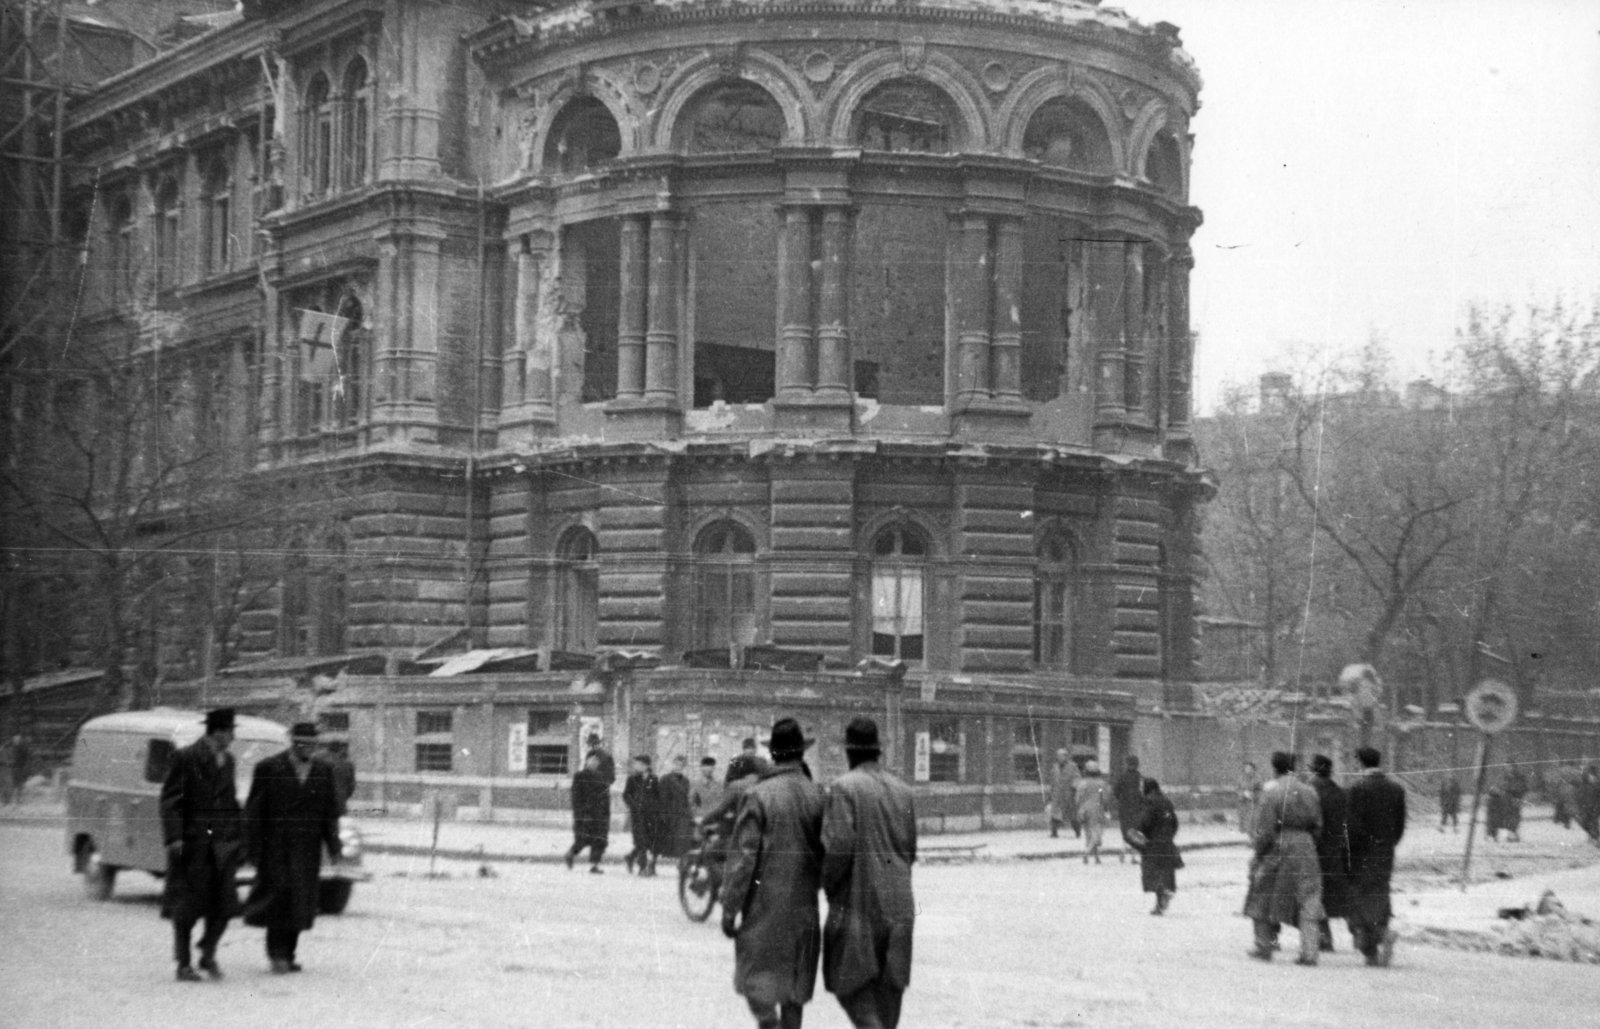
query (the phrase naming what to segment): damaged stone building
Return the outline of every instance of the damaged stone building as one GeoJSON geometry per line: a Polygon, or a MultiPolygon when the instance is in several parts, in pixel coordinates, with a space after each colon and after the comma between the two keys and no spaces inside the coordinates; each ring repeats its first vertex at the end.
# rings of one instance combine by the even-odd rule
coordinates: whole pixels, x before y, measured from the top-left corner
{"type": "Polygon", "coordinates": [[[317,520],[237,622],[230,668],[173,642],[197,620],[176,615],[163,635],[164,697],[229,699],[263,711],[310,703],[358,762],[368,799],[397,804],[454,784],[461,804],[499,810],[550,804],[591,727],[621,752],[728,756],[780,713],[795,713],[824,743],[816,762],[832,771],[843,721],[865,711],[887,724],[893,762],[929,796],[924,812],[966,823],[1034,810],[1055,749],[1115,762],[1132,749],[1180,782],[1198,759],[1180,731],[1195,667],[1197,512],[1210,490],[1190,439],[1189,239],[1201,220],[1186,188],[1199,77],[1171,24],[1146,25],[1088,0],[914,0],[898,3],[671,0],[256,0],[240,17],[105,83],[70,106],[70,151],[94,172],[81,336],[100,343],[150,331],[141,303],[175,314],[137,352],[163,367],[253,474],[316,497],[317,520]]]}

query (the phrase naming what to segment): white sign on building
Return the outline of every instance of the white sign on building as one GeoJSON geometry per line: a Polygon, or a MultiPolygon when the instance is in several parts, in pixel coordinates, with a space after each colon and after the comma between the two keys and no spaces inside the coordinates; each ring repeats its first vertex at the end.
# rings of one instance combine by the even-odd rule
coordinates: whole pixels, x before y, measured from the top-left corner
{"type": "Polygon", "coordinates": [[[509,726],[506,767],[507,773],[525,774],[527,770],[528,727],[525,722],[517,722],[509,726]]]}
{"type": "Polygon", "coordinates": [[[928,782],[930,778],[930,734],[926,731],[920,731],[915,734],[915,749],[913,779],[917,782],[928,782]]]}

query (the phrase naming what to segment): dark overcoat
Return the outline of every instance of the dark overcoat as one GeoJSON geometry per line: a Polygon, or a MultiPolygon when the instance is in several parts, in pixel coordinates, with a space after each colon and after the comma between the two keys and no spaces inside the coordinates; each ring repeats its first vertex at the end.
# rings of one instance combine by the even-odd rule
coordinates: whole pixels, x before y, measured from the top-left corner
{"type": "Polygon", "coordinates": [[[634,772],[629,775],[624,785],[623,800],[628,810],[635,849],[659,853],[661,842],[662,799],[659,779],[651,772],[634,772]]]}
{"type": "Polygon", "coordinates": [[[1303,917],[1322,919],[1320,868],[1314,840],[1321,827],[1320,803],[1314,790],[1288,774],[1270,781],[1264,788],[1255,812],[1251,835],[1254,854],[1244,913],[1254,920],[1298,925],[1303,917]]]}
{"type": "Polygon", "coordinates": [[[1112,791],[1116,807],[1119,824],[1123,830],[1131,829],[1138,824],[1143,806],[1143,775],[1136,769],[1128,768],[1118,775],[1112,791]]]}
{"type": "Polygon", "coordinates": [[[721,899],[725,912],[739,915],[741,924],[735,940],[734,989],[755,1004],[807,1003],[813,995],[821,941],[818,894],[823,854],[821,838],[824,801],[823,790],[803,773],[798,762],[783,762],[744,791],[735,821],[721,899]]]}
{"type": "Polygon", "coordinates": [[[1400,784],[1376,771],[1366,773],[1351,786],[1348,793],[1348,822],[1352,873],[1349,915],[1364,922],[1379,924],[1390,917],[1390,879],[1393,871],[1395,849],[1405,830],[1407,814],[1405,790],[1400,784]]]}
{"type": "Polygon", "coordinates": [[[249,855],[258,877],[245,906],[245,921],[252,926],[302,930],[312,928],[318,909],[320,869],[324,848],[337,858],[341,847],[338,833],[340,804],[332,770],[326,762],[313,757],[305,781],[301,783],[288,750],[257,764],[245,810],[245,836],[249,855]]]}
{"type": "Polygon", "coordinates": [[[912,867],[917,855],[917,829],[913,793],[909,787],[874,761],[864,762],[834,782],[827,792],[822,832],[823,859],[822,885],[830,906],[823,932],[823,972],[826,989],[843,998],[868,985],[880,982],[903,991],[910,983],[915,906],[912,888],[912,867]]]}
{"type": "Polygon", "coordinates": [[[237,906],[236,872],[243,855],[241,808],[237,796],[235,759],[225,752],[220,761],[204,739],[176,751],[163,782],[159,803],[164,844],[183,843],[180,854],[170,858],[163,894],[161,916],[189,922],[201,917],[233,914],[237,906]]]}
{"type": "Polygon", "coordinates": [[[1141,817],[1135,827],[1144,838],[1144,842],[1139,848],[1142,855],[1141,868],[1142,891],[1153,893],[1176,891],[1176,871],[1185,865],[1174,840],[1179,828],[1179,821],[1172,801],[1162,792],[1143,796],[1141,817]]]}
{"type": "Polygon", "coordinates": [[[690,806],[690,781],[681,772],[671,771],[660,777],[660,796],[661,804],[659,850],[661,854],[671,857],[681,856],[688,848],[692,834],[692,816],[690,806]]]}
{"type": "Polygon", "coordinates": [[[573,780],[572,793],[574,844],[581,848],[595,845],[603,847],[608,843],[610,823],[610,788],[603,772],[585,767],[577,772],[573,780]]]}
{"type": "Polygon", "coordinates": [[[1347,799],[1345,791],[1329,778],[1319,775],[1313,777],[1310,784],[1317,794],[1320,803],[1323,823],[1321,833],[1317,840],[1317,854],[1322,877],[1322,901],[1326,918],[1343,918],[1348,914],[1350,865],[1347,820],[1347,799]]]}

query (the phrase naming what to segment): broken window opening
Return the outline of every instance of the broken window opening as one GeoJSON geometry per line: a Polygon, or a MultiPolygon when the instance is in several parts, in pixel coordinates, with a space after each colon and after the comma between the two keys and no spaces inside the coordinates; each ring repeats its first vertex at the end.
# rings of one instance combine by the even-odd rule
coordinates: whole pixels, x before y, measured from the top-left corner
{"type": "Polygon", "coordinates": [[[762,87],[744,80],[731,80],[709,86],[690,102],[678,134],[677,147],[691,153],[739,152],[769,150],[782,144],[787,128],[783,112],[775,99],[762,87]]]}
{"type": "Polygon", "coordinates": [[[548,133],[543,162],[546,173],[572,174],[582,172],[620,155],[621,137],[617,122],[603,102],[593,97],[582,97],[569,103],[554,120],[548,133]]]}
{"type": "Polygon", "coordinates": [[[694,407],[706,408],[719,401],[731,404],[759,404],[771,399],[775,391],[775,353],[770,350],[696,342],[694,350],[694,407]]]}
{"type": "Polygon", "coordinates": [[[902,79],[886,83],[873,90],[861,103],[854,140],[865,149],[879,151],[941,153],[950,152],[957,144],[958,117],[949,98],[930,83],[915,79],[902,79]]]}
{"type": "Polygon", "coordinates": [[[1104,124],[1095,112],[1081,101],[1056,98],[1044,103],[1030,120],[1024,135],[1023,149],[1025,156],[1047,165],[1095,175],[1111,174],[1113,170],[1110,141],[1104,124]]]}
{"type": "Polygon", "coordinates": [[[1153,139],[1145,161],[1145,176],[1152,186],[1163,193],[1176,198],[1181,198],[1183,194],[1183,169],[1181,151],[1175,138],[1170,132],[1161,132],[1153,139]]]}
{"type": "Polygon", "coordinates": [[[561,298],[582,332],[581,401],[586,402],[606,401],[615,397],[617,388],[618,324],[620,293],[620,219],[612,218],[579,223],[567,227],[563,235],[561,298]]]}

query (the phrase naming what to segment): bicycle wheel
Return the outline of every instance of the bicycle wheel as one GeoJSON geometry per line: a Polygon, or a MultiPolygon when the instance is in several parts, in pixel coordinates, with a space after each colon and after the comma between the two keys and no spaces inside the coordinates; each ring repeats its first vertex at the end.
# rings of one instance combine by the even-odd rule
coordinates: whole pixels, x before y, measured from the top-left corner
{"type": "Polygon", "coordinates": [[[703,852],[697,849],[689,852],[681,859],[679,869],[678,893],[683,910],[692,921],[703,922],[709,917],[716,901],[715,881],[709,867],[703,863],[703,852]]]}

